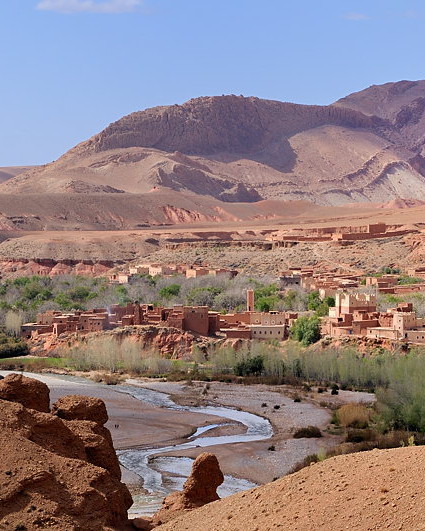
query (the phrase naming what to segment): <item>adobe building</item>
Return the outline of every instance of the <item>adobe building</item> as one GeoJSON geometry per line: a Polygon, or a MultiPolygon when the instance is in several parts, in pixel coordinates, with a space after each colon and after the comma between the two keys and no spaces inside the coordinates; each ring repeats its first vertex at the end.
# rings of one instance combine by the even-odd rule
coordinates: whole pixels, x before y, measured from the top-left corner
{"type": "Polygon", "coordinates": [[[104,309],[96,309],[91,311],[78,311],[63,313],[59,311],[49,311],[42,314],[37,314],[37,323],[26,323],[21,328],[21,336],[28,339],[30,338],[33,332],[42,333],[49,333],[57,336],[65,332],[95,332],[112,328],[109,318],[108,312],[104,309]]]}
{"type": "Polygon", "coordinates": [[[168,325],[172,327],[177,328],[183,331],[190,331],[190,332],[205,336],[210,336],[215,335],[220,328],[219,325],[219,316],[218,312],[210,312],[207,306],[201,306],[193,307],[192,306],[180,306],[174,306],[173,310],[169,313],[167,320],[168,325]]]}
{"type": "Polygon", "coordinates": [[[186,268],[184,272],[187,279],[188,278],[198,278],[204,276],[211,276],[228,275],[232,278],[237,275],[238,271],[224,268],[211,269],[211,268],[204,266],[191,266],[186,268]]]}
{"type": "Polygon", "coordinates": [[[322,334],[334,337],[338,337],[348,335],[366,335],[367,328],[373,326],[379,326],[379,315],[377,311],[376,300],[376,295],[369,294],[351,293],[340,291],[335,295],[335,307],[329,307],[329,317],[322,319],[322,334]]]}
{"type": "Polygon", "coordinates": [[[367,337],[374,338],[381,338],[411,342],[416,343],[425,343],[425,318],[418,318],[413,310],[413,305],[410,303],[399,303],[397,307],[386,311],[391,316],[391,320],[386,327],[372,327],[367,330],[367,337]]]}
{"type": "Polygon", "coordinates": [[[255,295],[254,290],[248,288],[246,296],[247,298],[247,312],[252,312],[254,311],[255,301],[255,295]]]}
{"type": "Polygon", "coordinates": [[[41,334],[46,333],[57,335],[68,332],[86,333],[106,330],[118,327],[148,325],[171,327],[197,334],[206,336],[215,335],[220,329],[220,317],[218,313],[209,311],[208,307],[204,306],[193,307],[189,306],[176,306],[169,308],[155,307],[151,305],[134,302],[124,306],[113,305],[106,309],[97,309],[89,311],[74,311],[70,312],[50,311],[37,315],[37,323],[26,323],[21,327],[21,336],[29,339],[33,333],[41,334]]]}
{"type": "Polygon", "coordinates": [[[288,288],[295,287],[300,287],[301,285],[301,275],[297,274],[289,273],[281,273],[279,277],[278,278],[279,286],[281,290],[288,288]]]}
{"type": "Polygon", "coordinates": [[[177,274],[179,271],[178,267],[175,265],[167,265],[153,264],[149,266],[149,269],[148,274],[153,277],[156,276],[168,276],[177,274]]]}
{"type": "Polygon", "coordinates": [[[149,269],[150,265],[148,264],[138,264],[140,265],[130,266],[129,269],[129,273],[132,275],[148,275],[149,273],[149,269]]]}
{"type": "Polygon", "coordinates": [[[291,231],[277,230],[266,236],[266,240],[272,241],[273,248],[278,247],[286,247],[288,243],[294,244],[305,241],[316,242],[332,241],[337,242],[347,242],[397,236],[419,231],[413,228],[404,228],[400,225],[393,225],[389,227],[384,223],[377,223],[360,226],[330,227],[291,229],[291,231]]]}
{"type": "Polygon", "coordinates": [[[365,281],[365,285],[368,286],[375,287],[379,291],[385,288],[390,288],[397,285],[399,279],[399,275],[383,275],[380,277],[366,277],[365,281]]]}
{"type": "Polygon", "coordinates": [[[27,323],[22,326],[21,333],[23,338],[29,338],[34,334],[41,334],[46,333],[58,336],[63,333],[86,333],[112,329],[117,327],[150,325],[176,328],[180,330],[203,336],[213,336],[222,331],[228,338],[257,339],[277,339],[282,340],[288,337],[289,328],[297,318],[299,314],[292,312],[255,312],[254,290],[247,290],[247,311],[222,315],[217,312],[212,311],[206,306],[189,306],[177,305],[172,308],[155,307],[149,304],[129,303],[125,306],[113,305],[105,309],[96,309],[89,311],[74,311],[70,312],[50,311],[38,314],[36,323],[27,323]]]}
{"type": "Polygon", "coordinates": [[[351,314],[355,311],[372,312],[376,312],[376,295],[372,294],[352,293],[341,291],[336,294],[335,301],[335,307],[329,308],[329,316],[337,318],[347,314],[351,314]]]}
{"type": "Polygon", "coordinates": [[[411,277],[418,278],[423,278],[425,281],[425,267],[418,267],[416,268],[410,268],[406,270],[406,274],[411,277]]]}
{"type": "Polygon", "coordinates": [[[219,316],[219,321],[220,331],[226,334],[227,339],[274,339],[283,340],[288,338],[289,334],[289,328],[298,317],[298,313],[292,312],[280,312],[276,311],[264,312],[259,312],[255,311],[255,299],[254,290],[247,290],[247,311],[243,312],[231,313],[219,316]]]}
{"type": "Polygon", "coordinates": [[[384,339],[417,343],[425,343],[425,318],[418,318],[413,310],[413,303],[400,303],[394,308],[389,309],[385,312],[377,312],[375,295],[339,292],[336,298],[336,308],[329,308],[329,317],[322,320],[322,334],[334,337],[340,337],[349,335],[356,336],[363,336],[373,339],[384,339]]]}

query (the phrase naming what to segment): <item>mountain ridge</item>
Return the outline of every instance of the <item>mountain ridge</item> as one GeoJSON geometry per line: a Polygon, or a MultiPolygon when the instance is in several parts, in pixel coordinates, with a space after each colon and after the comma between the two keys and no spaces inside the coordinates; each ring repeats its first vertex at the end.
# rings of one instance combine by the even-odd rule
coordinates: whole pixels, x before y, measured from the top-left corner
{"type": "Polygon", "coordinates": [[[154,192],[157,196],[167,192],[210,198],[223,202],[254,202],[271,199],[286,201],[301,200],[323,205],[341,205],[354,202],[382,203],[398,199],[425,199],[425,81],[402,81],[371,87],[347,96],[328,106],[306,105],[232,95],[194,98],[180,105],[162,106],[134,112],[112,123],[99,133],[75,146],[56,161],[27,171],[0,184],[0,194],[57,193],[145,194],[154,192]]]}

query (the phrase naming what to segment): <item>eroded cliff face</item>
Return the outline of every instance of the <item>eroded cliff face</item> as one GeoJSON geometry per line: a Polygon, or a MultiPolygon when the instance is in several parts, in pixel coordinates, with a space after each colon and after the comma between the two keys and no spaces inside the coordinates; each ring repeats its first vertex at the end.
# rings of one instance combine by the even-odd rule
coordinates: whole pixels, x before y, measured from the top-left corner
{"type": "Polygon", "coordinates": [[[106,276],[117,264],[112,261],[97,261],[87,260],[83,261],[73,260],[68,260],[40,259],[34,258],[33,260],[24,258],[20,259],[15,258],[8,260],[0,260],[0,266],[4,277],[8,277],[29,276],[36,275],[54,277],[62,275],[78,275],[92,277],[106,276]]]}
{"type": "Polygon", "coordinates": [[[78,396],[64,397],[54,405],[51,413],[46,411],[46,399],[49,395],[49,388],[40,381],[13,374],[0,381],[0,442],[2,449],[2,457],[0,465],[0,529],[50,529],[70,530],[131,529],[127,517],[127,511],[133,502],[128,489],[120,480],[120,470],[109,431],[103,426],[107,419],[106,408],[101,400],[78,396]]]}
{"type": "Polygon", "coordinates": [[[182,105],[175,105],[167,107],[157,107],[133,113],[115,122],[86,143],[80,144],[79,149],[99,151],[132,147],[150,147],[169,152],[179,151],[185,154],[198,154],[205,155],[221,152],[236,153],[257,152],[266,147],[272,142],[294,134],[308,128],[313,128],[329,123],[357,128],[369,128],[385,124],[383,119],[367,116],[356,110],[332,107],[300,105],[251,97],[229,95],[218,97],[203,97],[190,100],[182,105]]]}
{"type": "Polygon", "coordinates": [[[225,341],[221,339],[196,337],[189,332],[184,332],[176,328],[163,326],[144,325],[142,326],[128,326],[107,331],[89,333],[81,335],[74,332],[64,333],[59,336],[51,334],[34,334],[29,343],[31,353],[38,356],[46,356],[53,352],[59,351],[65,354],[70,347],[89,346],[101,338],[109,338],[120,342],[125,339],[137,345],[141,352],[150,350],[161,354],[164,358],[185,359],[192,355],[192,349],[195,344],[202,351],[207,345],[225,341]]]}

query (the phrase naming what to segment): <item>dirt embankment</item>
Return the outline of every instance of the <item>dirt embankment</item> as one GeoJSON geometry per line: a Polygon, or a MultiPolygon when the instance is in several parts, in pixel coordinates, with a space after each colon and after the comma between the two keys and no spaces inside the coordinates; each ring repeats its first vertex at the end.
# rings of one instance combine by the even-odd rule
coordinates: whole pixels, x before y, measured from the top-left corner
{"type": "Polygon", "coordinates": [[[158,531],[262,531],[281,529],[294,531],[307,530],[352,529],[361,531],[382,529],[397,530],[423,530],[425,526],[425,504],[422,478],[425,473],[425,447],[408,447],[389,450],[379,450],[335,457],[313,465],[296,473],[256,489],[237,494],[195,510],[159,527],[158,531]]]}
{"type": "Polygon", "coordinates": [[[134,344],[141,351],[159,353],[166,358],[185,359],[192,356],[192,349],[195,344],[198,349],[203,350],[212,345],[225,342],[222,338],[209,338],[202,336],[196,336],[188,332],[183,332],[177,328],[149,325],[141,326],[128,326],[107,331],[89,333],[82,335],[74,332],[64,333],[59,336],[51,334],[35,334],[28,342],[31,354],[39,356],[47,356],[53,353],[59,353],[65,357],[70,348],[86,348],[90,347],[99,348],[96,344],[97,339],[105,340],[109,339],[121,341],[125,339],[134,344]]]}

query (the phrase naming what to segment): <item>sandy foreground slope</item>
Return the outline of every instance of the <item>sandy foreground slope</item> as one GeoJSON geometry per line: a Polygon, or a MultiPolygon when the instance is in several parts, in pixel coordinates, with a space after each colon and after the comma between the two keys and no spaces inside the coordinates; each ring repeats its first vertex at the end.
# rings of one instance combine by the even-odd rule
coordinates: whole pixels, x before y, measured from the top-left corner
{"type": "Polygon", "coordinates": [[[425,499],[423,487],[423,479],[425,472],[425,447],[407,447],[390,450],[381,450],[336,457],[313,465],[297,473],[255,489],[241,493],[205,506],[159,527],[161,531],[227,531],[311,530],[329,530],[336,531],[348,529],[366,531],[387,529],[392,530],[425,530],[425,499]]]}

